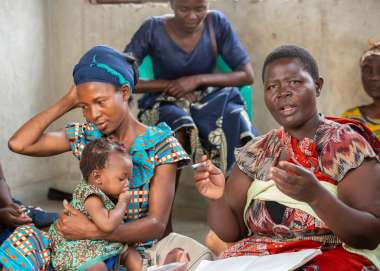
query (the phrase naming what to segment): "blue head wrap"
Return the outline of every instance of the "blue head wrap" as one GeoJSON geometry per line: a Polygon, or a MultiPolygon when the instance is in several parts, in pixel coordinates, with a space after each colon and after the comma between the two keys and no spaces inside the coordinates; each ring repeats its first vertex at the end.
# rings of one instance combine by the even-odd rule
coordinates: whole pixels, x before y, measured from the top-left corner
{"type": "Polygon", "coordinates": [[[134,86],[134,73],[133,66],[126,59],[125,55],[107,46],[96,46],[83,55],[78,64],[74,67],[73,74],[75,85],[77,85],[88,82],[100,82],[109,83],[119,87],[126,85],[128,85],[131,92],[134,86]]]}

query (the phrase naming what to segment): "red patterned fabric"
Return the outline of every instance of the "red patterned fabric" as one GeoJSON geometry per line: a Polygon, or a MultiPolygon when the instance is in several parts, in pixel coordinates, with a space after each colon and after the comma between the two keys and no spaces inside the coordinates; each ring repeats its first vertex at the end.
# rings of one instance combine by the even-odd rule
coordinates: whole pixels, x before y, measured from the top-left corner
{"type": "Polygon", "coordinates": [[[380,140],[376,137],[375,133],[368,128],[365,124],[357,120],[347,118],[332,116],[326,116],[326,118],[335,122],[342,124],[346,124],[348,125],[366,139],[370,144],[378,156],[380,156],[380,140]]]}

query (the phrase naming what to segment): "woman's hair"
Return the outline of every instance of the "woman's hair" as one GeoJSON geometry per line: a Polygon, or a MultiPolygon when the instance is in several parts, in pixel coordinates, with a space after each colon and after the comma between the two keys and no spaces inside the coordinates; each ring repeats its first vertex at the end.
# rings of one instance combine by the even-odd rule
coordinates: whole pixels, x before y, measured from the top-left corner
{"type": "Polygon", "coordinates": [[[94,140],[92,143],[87,144],[83,150],[82,155],[80,162],[80,169],[85,180],[88,181],[88,179],[93,170],[100,170],[105,168],[109,155],[113,152],[117,152],[121,153],[126,156],[130,159],[124,147],[118,143],[104,138],[94,140]]]}
{"type": "Polygon", "coordinates": [[[271,63],[279,59],[288,58],[296,58],[303,64],[305,69],[311,76],[315,80],[319,79],[319,74],[318,67],[317,63],[313,56],[304,48],[300,47],[296,45],[284,45],[279,47],[274,50],[266,57],[262,70],[262,79],[264,82],[264,73],[267,66],[271,63]]]}

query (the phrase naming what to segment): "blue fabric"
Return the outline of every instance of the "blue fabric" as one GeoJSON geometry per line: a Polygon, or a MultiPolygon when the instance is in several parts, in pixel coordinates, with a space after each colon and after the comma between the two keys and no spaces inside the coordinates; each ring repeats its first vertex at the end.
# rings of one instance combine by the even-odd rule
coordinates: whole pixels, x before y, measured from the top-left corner
{"type": "MultiPolygon", "coordinates": [[[[140,62],[148,55],[152,58],[154,78],[158,80],[174,80],[181,77],[198,74],[208,74],[214,71],[216,61],[208,27],[206,27],[198,43],[190,54],[176,44],[166,31],[165,26],[165,16],[154,16],[145,21],[132,38],[130,42],[126,47],[124,52],[131,54],[140,62]]],[[[246,51],[243,47],[238,37],[225,15],[219,11],[213,10],[208,13],[206,20],[211,20],[213,24],[218,53],[233,71],[240,66],[249,63],[249,57],[246,51]]],[[[146,93],[139,101],[139,108],[143,109],[152,105],[160,93],[146,93]]]]}
{"type": "Polygon", "coordinates": [[[116,263],[119,256],[114,256],[110,258],[104,261],[104,262],[109,270],[113,270],[114,267],[116,263]]]}
{"type": "Polygon", "coordinates": [[[5,229],[1,229],[0,232],[0,245],[11,235],[14,229],[12,228],[3,228],[5,229]]]}
{"type": "MultiPolygon", "coordinates": [[[[153,61],[155,79],[172,80],[184,76],[198,74],[207,74],[213,71],[216,60],[214,55],[208,27],[206,27],[197,45],[191,53],[187,53],[172,40],[165,30],[165,16],[158,16],[147,19],[135,34],[130,42],[126,47],[124,51],[132,54],[140,63],[146,55],[150,55],[153,61]]],[[[249,57],[227,19],[220,11],[210,11],[206,19],[212,20],[213,25],[218,48],[218,52],[229,66],[233,70],[244,64],[249,63],[249,57]]]]}
{"type": "Polygon", "coordinates": [[[76,85],[89,82],[98,82],[109,83],[120,87],[124,85],[128,85],[131,91],[134,86],[134,73],[132,65],[127,61],[124,54],[106,46],[96,46],[84,54],[77,65],[74,67],[73,74],[74,81],[76,85]]]}

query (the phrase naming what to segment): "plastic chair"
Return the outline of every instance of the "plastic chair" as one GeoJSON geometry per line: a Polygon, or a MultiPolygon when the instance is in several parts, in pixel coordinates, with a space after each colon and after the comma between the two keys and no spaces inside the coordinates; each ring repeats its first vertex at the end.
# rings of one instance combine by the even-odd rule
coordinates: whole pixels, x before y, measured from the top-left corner
{"type": "MultiPolygon", "coordinates": [[[[153,64],[152,60],[150,56],[146,56],[143,60],[141,64],[139,66],[139,79],[144,80],[154,80],[153,64]]],[[[251,121],[253,121],[252,102],[253,88],[249,85],[246,85],[239,87],[241,95],[246,105],[248,115],[251,121]]],[[[231,71],[231,69],[225,62],[219,54],[218,59],[217,57],[216,70],[222,73],[226,73],[231,71]]]]}

